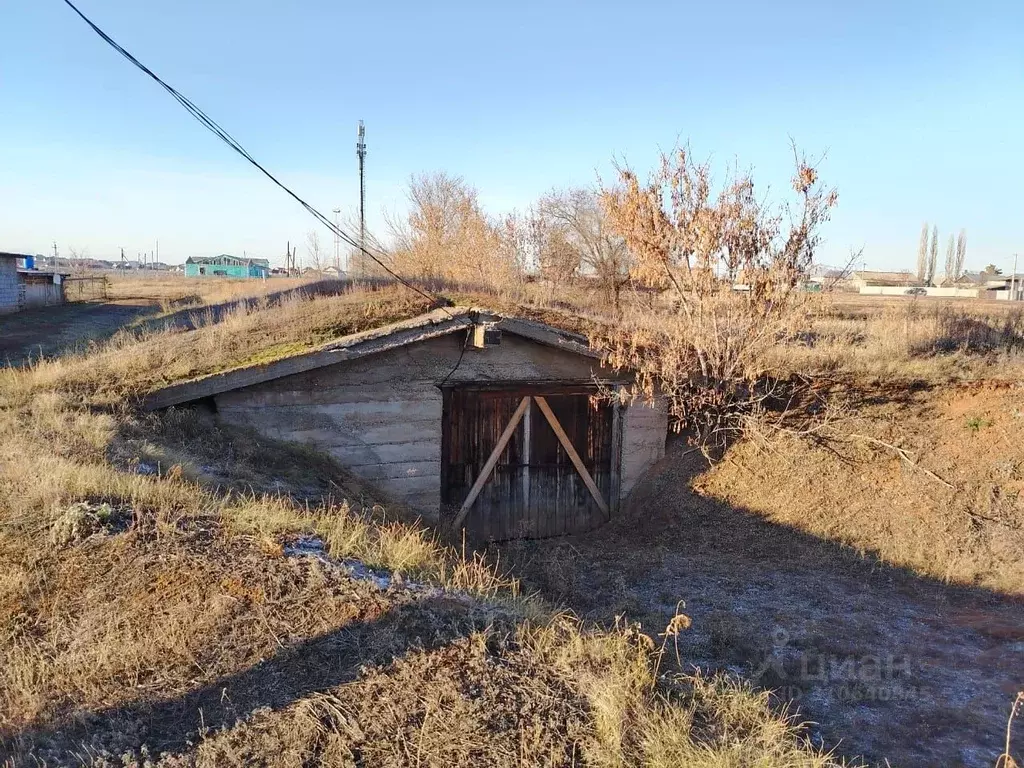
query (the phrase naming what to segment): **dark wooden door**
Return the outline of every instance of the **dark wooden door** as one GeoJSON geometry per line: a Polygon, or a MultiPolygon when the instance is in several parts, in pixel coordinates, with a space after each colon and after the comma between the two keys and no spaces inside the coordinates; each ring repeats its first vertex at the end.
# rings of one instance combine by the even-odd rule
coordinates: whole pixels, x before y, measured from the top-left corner
{"type": "Polygon", "coordinates": [[[598,397],[592,386],[505,389],[453,388],[445,390],[442,441],[442,511],[447,520],[454,522],[487,466],[503,433],[527,397],[527,404],[506,445],[498,455],[460,525],[476,539],[496,540],[553,536],[589,530],[605,522],[615,507],[618,417],[612,404],[598,397]],[[567,439],[593,483],[591,488],[562,441],[567,439]],[[545,403],[565,436],[560,439],[543,407],[545,403]]]}

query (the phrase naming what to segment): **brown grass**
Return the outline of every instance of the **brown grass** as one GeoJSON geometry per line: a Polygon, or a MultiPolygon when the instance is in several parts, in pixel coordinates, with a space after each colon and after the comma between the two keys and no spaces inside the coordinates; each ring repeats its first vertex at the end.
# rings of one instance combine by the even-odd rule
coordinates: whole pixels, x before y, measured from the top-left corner
{"type": "Polygon", "coordinates": [[[655,679],[656,656],[644,638],[629,627],[605,633],[560,619],[480,558],[452,552],[421,527],[383,511],[344,471],[309,451],[222,429],[197,414],[139,415],[129,404],[151,387],[261,359],[418,312],[424,307],[406,295],[382,292],[247,306],[199,320],[197,327],[127,332],[91,351],[0,372],[0,648],[0,756],[9,764],[143,764],[150,748],[169,765],[350,763],[449,765],[553,763],[607,765],[727,765],[756,757],[764,766],[825,765],[829,761],[801,743],[794,724],[768,707],[766,698],[741,686],[698,678],[655,679]],[[286,554],[299,536],[323,540],[333,562],[286,554]],[[390,583],[380,587],[334,564],[349,557],[389,574],[390,583]]]}
{"type": "Polygon", "coordinates": [[[203,279],[186,277],[180,273],[140,271],[117,271],[105,273],[108,279],[108,299],[113,300],[135,300],[144,299],[162,302],[169,306],[191,304],[214,304],[235,300],[262,296],[268,293],[297,288],[309,284],[313,278],[274,277],[266,280],[214,277],[203,279]]]}
{"type": "MultiPolygon", "coordinates": [[[[141,764],[143,743],[166,749],[165,765],[277,764],[461,764],[718,765],[813,766],[833,763],[804,744],[795,723],[769,706],[767,695],[728,679],[657,675],[658,654],[634,627],[600,631],[557,616],[479,558],[454,553],[396,511],[386,514],[350,475],[311,451],[224,429],[195,414],[138,415],[129,403],[163,384],[301,351],[324,340],[416,314],[427,304],[395,289],[239,305],[220,314],[196,306],[186,314],[194,328],[155,325],[126,332],[88,352],[0,372],[0,643],[0,733],[13,764],[64,763],[75,750],[99,766],[123,753],[141,764]],[[316,559],[285,556],[285,548],[301,536],[319,536],[334,559],[354,559],[398,577],[384,591],[316,559]],[[148,733],[137,729],[154,711],[158,722],[148,733]],[[405,588],[408,583],[432,584],[433,592],[405,588]],[[219,690],[233,691],[230,708],[219,690]],[[283,701],[273,691],[295,690],[283,701]]],[[[1020,315],[905,303],[872,315],[828,305],[807,316],[807,328],[777,347],[778,369],[868,382],[867,390],[831,391],[851,412],[831,446],[785,432],[749,433],[700,483],[701,490],[824,538],[835,539],[938,578],[1019,593],[1024,582],[1020,567],[1020,391],[1009,385],[950,391],[948,381],[1018,376],[1020,315]],[[899,446],[918,465],[955,486],[948,489],[880,444],[899,446]],[[932,387],[892,396],[917,378],[932,387]],[[890,381],[886,397],[875,403],[879,381],[890,381]]],[[[585,322],[542,306],[519,311],[578,331],[602,320],[597,306],[585,322]]],[[[515,309],[513,300],[466,294],[461,301],[515,309]]],[[[165,320],[182,310],[167,304],[165,320]]]]}
{"type": "Polygon", "coordinates": [[[755,428],[697,483],[701,492],[760,513],[772,521],[848,545],[886,561],[947,582],[981,586],[1000,592],[1024,595],[1024,384],[1009,382],[905,387],[896,384],[857,390],[839,388],[823,395],[839,410],[827,427],[818,419],[811,435],[776,430],[771,419],[761,428],[755,428]]]}
{"type": "Polygon", "coordinates": [[[32,391],[82,394],[93,405],[111,406],[167,384],[242,365],[267,361],[302,351],[321,342],[419,314],[427,309],[427,301],[393,289],[377,292],[357,292],[334,296],[308,298],[298,295],[285,298],[270,309],[266,303],[239,303],[223,312],[197,308],[170,322],[147,329],[121,331],[101,348],[40,363],[26,371],[0,370],[0,391],[13,402],[22,404],[32,391]],[[188,321],[184,328],[178,321],[188,321]]]}
{"type": "Polygon", "coordinates": [[[839,296],[823,300],[786,343],[777,347],[768,360],[783,371],[896,380],[925,379],[936,382],[988,378],[1019,378],[1024,372],[1024,309],[997,302],[926,303],[913,301],[881,302],[874,307],[851,303],[839,296]]]}

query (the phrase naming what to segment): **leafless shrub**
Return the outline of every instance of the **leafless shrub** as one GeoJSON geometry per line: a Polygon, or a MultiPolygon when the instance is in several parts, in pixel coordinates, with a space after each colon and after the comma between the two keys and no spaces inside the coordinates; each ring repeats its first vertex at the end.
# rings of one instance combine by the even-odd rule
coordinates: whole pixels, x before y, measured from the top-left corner
{"type": "Polygon", "coordinates": [[[670,299],[660,312],[632,313],[620,326],[595,332],[593,341],[606,351],[606,362],[614,368],[635,370],[637,379],[625,397],[649,399],[664,394],[675,429],[690,431],[696,443],[706,449],[723,441],[729,432],[738,428],[736,416],[758,408],[774,391],[774,385],[765,386],[765,351],[795,330],[811,297],[801,288],[820,240],[819,230],[837,201],[836,192],[820,183],[816,168],[794,151],[796,166],[793,184],[799,204],[771,206],[755,195],[754,181],[748,173],[732,173],[716,194],[709,164],[696,162],[686,149],[665,155],[647,182],[642,182],[630,168],[619,168],[621,188],[606,190],[602,198],[613,229],[621,235],[636,258],[633,275],[639,281],[665,290],[670,299]]]}

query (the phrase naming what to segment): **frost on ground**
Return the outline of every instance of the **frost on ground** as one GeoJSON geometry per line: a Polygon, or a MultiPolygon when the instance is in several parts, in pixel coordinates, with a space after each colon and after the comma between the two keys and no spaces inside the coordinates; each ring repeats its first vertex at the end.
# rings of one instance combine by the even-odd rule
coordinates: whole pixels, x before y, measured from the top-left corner
{"type": "Polygon", "coordinates": [[[319,536],[299,536],[283,548],[286,557],[308,557],[313,558],[328,566],[340,569],[351,579],[371,583],[383,592],[394,586],[422,596],[437,597],[447,593],[438,587],[402,578],[400,574],[396,574],[386,570],[370,568],[359,560],[350,558],[342,559],[333,558],[328,555],[325,544],[319,536]]]}

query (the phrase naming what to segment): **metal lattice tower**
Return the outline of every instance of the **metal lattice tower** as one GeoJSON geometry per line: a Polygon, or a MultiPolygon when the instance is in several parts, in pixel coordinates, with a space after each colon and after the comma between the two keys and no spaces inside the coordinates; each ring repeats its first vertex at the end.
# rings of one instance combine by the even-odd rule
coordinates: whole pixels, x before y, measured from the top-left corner
{"type": "Polygon", "coordinates": [[[365,233],[365,160],[366,155],[365,130],[363,119],[358,122],[357,143],[356,147],[359,167],[360,198],[359,211],[360,224],[359,239],[360,254],[358,263],[361,267],[364,263],[363,254],[366,248],[365,233]]]}

